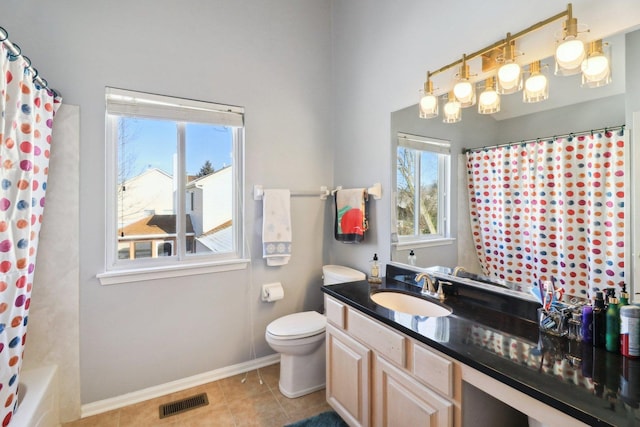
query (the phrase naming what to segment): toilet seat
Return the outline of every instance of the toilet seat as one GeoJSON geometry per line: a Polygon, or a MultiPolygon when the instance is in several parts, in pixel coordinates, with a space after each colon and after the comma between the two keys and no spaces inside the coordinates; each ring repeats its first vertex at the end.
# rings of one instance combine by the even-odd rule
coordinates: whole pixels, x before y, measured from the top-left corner
{"type": "Polygon", "coordinates": [[[295,313],[281,317],[271,322],[266,329],[267,333],[276,338],[283,340],[290,340],[313,336],[324,332],[326,325],[326,317],[315,311],[307,311],[305,312],[295,313]]]}

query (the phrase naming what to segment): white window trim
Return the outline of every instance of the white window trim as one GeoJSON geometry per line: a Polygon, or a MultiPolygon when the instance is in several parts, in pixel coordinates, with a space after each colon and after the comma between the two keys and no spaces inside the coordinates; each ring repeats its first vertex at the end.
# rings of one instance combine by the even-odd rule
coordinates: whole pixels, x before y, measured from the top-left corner
{"type": "Polygon", "coordinates": [[[230,271],[246,269],[251,260],[243,258],[216,262],[196,263],[185,263],[174,265],[166,265],[143,268],[114,270],[101,273],[96,276],[100,281],[101,285],[110,285],[143,281],[159,279],[181,277],[195,275],[230,271]]]}
{"type": "MultiPolygon", "coordinates": [[[[423,235],[401,236],[397,235],[397,241],[391,244],[399,249],[409,247],[418,248],[448,245],[453,243],[456,239],[451,237],[450,220],[451,210],[450,206],[451,202],[450,198],[451,172],[451,154],[450,149],[451,145],[449,141],[435,138],[428,138],[421,136],[398,132],[397,135],[397,141],[396,152],[393,154],[397,164],[397,147],[404,147],[422,151],[427,151],[439,154],[447,155],[449,157],[439,159],[439,174],[438,181],[442,183],[444,187],[443,191],[439,191],[439,198],[438,203],[439,209],[442,209],[442,223],[438,224],[442,226],[442,233],[437,235],[423,235]]],[[[394,221],[396,221],[396,207],[392,206],[392,216],[394,221]]],[[[397,195],[397,187],[393,190],[397,195]]]]}
{"type": "Polygon", "coordinates": [[[441,246],[445,246],[453,244],[457,240],[454,238],[445,238],[437,237],[439,238],[427,239],[402,239],[401,241],[392,243],[392,247],[393,246],[400,250],[409,248],[414,249],[441,246]]]}
{"type": "MultiPolygon", "coordinates": [[[[117,197],[116,193],[117,183],[117,173],[114,165],[118,165],[117,148],[111,143],[114,130],[110,124],[108,113],[105,108],[105,141],[106,180],[105,185],[106,202],[105,271],[95,275],[102,285],[108,285],[158,279],[246,269],[251,260],[245,257],[243,208],[245,204],[244,195],[244,135],[242,131],[234,138],[234,152],[237,163],[237,175],[233,181],[234,207],[234,218],[238,219],[238,226],[234,228],[237,244],[236,253],[223,257],[209,258],[196,256],[180,259],[176,256],[162,257],[162,261],[143,259],[125,265],[117,261],[117,239],[112,238],[117,234],[117,197]]],[[[181,118],[186,121],[210,123],[213,117],[221,124],[225,123],[235,126],[243,122],[237,117],[244,114],[244,108],[150,94],[140,93],[146,99],[150,99],[155,111],[151,118],[156,118],[171,114],[172,110],[187,108],[191,111],[181,118]]],[[[112,96],[111,100],[120,98],[129,100],[137,92],[106,87],[107,96],[112,96]]],[[[116,102],[111,104],[111,112],[118,111],[133,115],[136,109],[116,102]]],[[[177,220],[177,227],[184,227],[184,221],[179,214],[177,220]]],[[[179,202],[185,202],[185,195],[181,190],[178,194],[179,202]]],[[[178,241],[174,251],[180,251],[183,243],[178,241]]],[[[184,177],[178,176],[179,184],[183,184],[184,177]]]]}

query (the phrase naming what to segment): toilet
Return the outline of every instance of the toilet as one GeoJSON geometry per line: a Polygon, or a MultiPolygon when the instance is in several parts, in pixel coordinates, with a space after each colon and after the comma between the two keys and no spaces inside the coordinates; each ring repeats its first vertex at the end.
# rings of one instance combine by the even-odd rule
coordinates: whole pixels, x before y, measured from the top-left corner
{"type": "MultiPolygon", "coordinates": [[[[325,316],[315,311],[306,311],[283,316],[273,321],[266,327],[265,338],[272,349],[281,354],[280,367],[279,389],[283,395],[289,398],[299,397],[321,389],[325,387],[325,332],[326,320],[325,316]]],[[[347,267],[335,265],[325,265],[323,269],[323,284],[327,285],[362,280],[366,278],[365,274],[347,267]]]]}

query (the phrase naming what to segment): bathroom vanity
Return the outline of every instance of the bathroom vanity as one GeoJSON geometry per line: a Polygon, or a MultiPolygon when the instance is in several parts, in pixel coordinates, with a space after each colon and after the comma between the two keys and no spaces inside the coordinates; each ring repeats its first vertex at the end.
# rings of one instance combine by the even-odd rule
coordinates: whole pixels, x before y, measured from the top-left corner
{"type": "Polygon", "coordinates": [[[638,425],[640,418],[640,362],[564,339],[540,334],[535,319],[536,304],[514,300],[510,305],[508,296],[495,297],[492,293],[456,283],[448,288],[444,304],[453,311],[449,316],[435,317],[417,316],[388,309],[373,302],[369,296],[376,292],[395,292],[420,295],[420,287],[398,278],[411,276],[416,273],[389,266],[381,285],[371,285],[366,281],[324,286],[327,322],[327,401],[352,426],[422,425],[439,426],[527,425],[529,419],[532,425],[564,426],[600,425],[605,426],[638,425]],[[508,307],[512,305],[517,308],[515,313],[508,307]]]}

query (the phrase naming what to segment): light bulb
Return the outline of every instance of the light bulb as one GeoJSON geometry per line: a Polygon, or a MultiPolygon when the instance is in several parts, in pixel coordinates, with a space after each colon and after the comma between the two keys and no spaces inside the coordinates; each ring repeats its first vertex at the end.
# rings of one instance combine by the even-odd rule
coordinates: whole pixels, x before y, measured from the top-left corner
{"type": "Polygon", "coordinates": [[[449,96],[448,101],[444,106],[443,123],[455,123],[461,121],[461,103],[455,100],[455,96],[453,92],[450,92],[449,96]]]}
{"type": "Polygon", "coordinates": [[[427,119],[437,117],[438,113],[438,100],[436,96],[430,93],[427,93],[422,96],[419,103],[419,117],[427,119]]]}
{"type": "Polygon", "coordinates": [[[544,89],[547,84],[547,77],[541,74],[536,74],[538,75],[533,75],[528,78],[525,83],[525,89],[530,92],[538,92],[544,89]]]}
{"type": "Polygon", "coordinates": [[[498,92],[502,94],[508,94],[516,92],[522,88],[522,70],[520,65],[512,61],[501,66],[498,71],[498,92]]]}
{"type": "Polygon", "coordinates": [[[483,92],[482,92],[480,96],[480,104],[484,105],[485,106],[492,105],[496,102],[498,98],[498,93],[494,90],[487,90],[483,92]]]}
{"type": "Polygon", "coordinates": [[[541,73],[541,64],[539,60],[529,65],[530,76],[525,81],[523,95],[523,102],[528,103],[533,103],[543,101],[548,99],[549,91],[549,86],[547,77],[541,73]]]}
{"type": "Polygon", "coordinates": [[[460,108],[460,103],[455,101],[450,101],[445,104],[444,111],[447,116],[454,115],[455,115],[459,112],[460,108]]]}
{"type": "Polygon", "coordinates": [[[504,65],[499,69],[498,74],[499,79],[501,83],[505,88],[509,88],[513,87],[516,83],[521,71],[521,67],[515,63],[510,63],[504,65]]]}
{"type": "Polygon", "coordinates": [[[576,72],[580,70],[580,66],[586,55],[584,44],[580,39],[569,39],[559,44],[556,50],[555,58],[557,65],[563,70],[558,70],[557,73],[565,72],[576,72]]]}
{"type": "Polygon", "coordinates": [[[471,99],[473,92],[473,88],[471,83],[467,81],[463,81],[457,83],[454,87],[454,94],[457,99],[462,103],[464,103],[471,99]]]}
{"type": "Polygon", "coordinates": [[[581,68],[583,73],[588,80],[600,80],[605,78],[609,72],[609,61],[607,57],[603,55],[588,57],[582,64],[581,68]]]}
{"type": "Polygon", "coordinates": [[[492,114],[500,111],[500,99],[498,94],[493,88],[489,88],[484,91],[480,94],[478,105],[478,114],[492,114]]]}
{"type": "Polygon", "coordinates": [[[424,95],[420,101],[420,108],[424,111],[432,111],[435,107],[437,104],[437,100],[435,96],[431,95],[424,95]]]}

